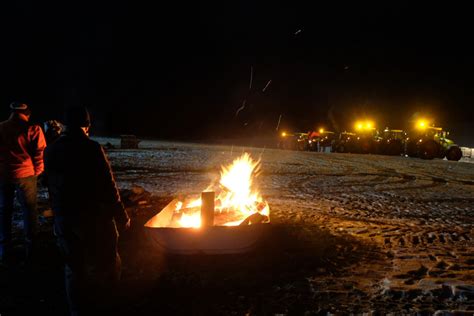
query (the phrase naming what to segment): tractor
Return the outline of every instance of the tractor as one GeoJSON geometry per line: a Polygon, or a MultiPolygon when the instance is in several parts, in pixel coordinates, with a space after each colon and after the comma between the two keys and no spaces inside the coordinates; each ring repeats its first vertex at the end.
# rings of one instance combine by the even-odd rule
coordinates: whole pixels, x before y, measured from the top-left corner
{"type": "Polygon", "coordinates": [[[297,150],[307,150],[308,148],[308,133],[294,133],[282,132],[280,135],[278,144],[278,148],[282,149],[297,150]]]}
{"type": "Polygon", "coordinates": [[[301,151],[305,151],[309,149],[309,137],[308,139],[309,133],[295,133],[296,137],[297,147],[296,149],[301,151]]]}
{"type": "Polygon", "coordinates": [[[331,151],[335,141],[335,133],[331,131],[327,131],[321,128],[316,132],[317,131],[310,132],[308,138],[309,150],[312,151],[324,152],[331,151]]]}
{"type": "Polygon", "coordinates": [[[338,139],[336,139],[332,148],[333,153],[334,152],[343,153],[353,153],[357,152],[356,148],[357,148],[356,143],[357,137],[355,133],[348,132],[344,132],[340,133],[338,139]]]}
{"type": "Polygon", "coordinates": [[[419,122],[416,129],[410,134],[410,138],[407,139],[406,148],[406,154],[411,157],[418,157],[424,159],[443,158],[447,157],[447,160],[458,161],[462,158],[462,152],[459,146],[450,139],[447,138],[450,132],[444,131],[441,127],[429,126],[423,122],[419,122]]]}
{"type": "Polygon", "coordinates": [[[295,134],[287,132],[282,132],[279,136],[278,141],[278,145],[277,147],[281,149],[292,150],[296,149],[297,145],[296,138],[295,134]]]}
{"type": "Polygon", "coordinates": [[[407,137],[407,133],[402,130],[397,130],[386,128],[381,135],[381,139],[379,144],[379,148],[378,152],[385,155],[399,156],[404,154],[405,150],[405,145],[407,137]]]}
{"type": "Polygon", "coordinates": [[[366,121],[364,122],[356,122],[355,127],[355,152],[365,154],[374,154],[378,153],[379,145],[381,139],[378,132],[371,121],[366,121]]]}

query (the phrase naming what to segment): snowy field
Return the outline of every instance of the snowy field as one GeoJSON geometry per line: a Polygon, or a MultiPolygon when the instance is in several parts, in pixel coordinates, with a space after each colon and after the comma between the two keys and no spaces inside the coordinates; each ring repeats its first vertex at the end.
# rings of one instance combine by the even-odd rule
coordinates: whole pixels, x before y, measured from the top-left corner
{"type": "MultiPolygon", "coordinates": [[[[181,194],[198,193],[217,177],[221,166],[230,162],[245,150],[262,163],[257,185],[271,207],[271,218],[274,225],[293,227],[298,231],[303,251],[322,250],[318,255],[325,265],[303,266],[296,279],[282,284],[276,279],[273,288],[275,300],[294,295],[301,297],[315,310],[326,310],[332,312],[357,311],[361,312],[378,311],[434,311],[474,310],[474,167],[472,163],[437,160],[427,161],[419,159],[370,155],[332,154],[235,147],[144,141],[138,150],[111,150],[107,153],[112,163],[120,188],[127,188],[134,184],[141,185],[157,197],[169,200],[181,194]],[[326,244],[326,240],[330,247],[311,248],[316,244],[326,244]]],[[[99,139],[103,143],[111,140],[99,139]]]]}

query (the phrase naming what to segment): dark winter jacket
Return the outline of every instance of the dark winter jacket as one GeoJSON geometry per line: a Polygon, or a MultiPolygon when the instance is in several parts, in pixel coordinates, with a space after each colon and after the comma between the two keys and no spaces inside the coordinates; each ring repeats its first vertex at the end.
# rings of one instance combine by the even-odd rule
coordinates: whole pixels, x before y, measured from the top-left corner
{"type": "Polygon", "coordinates": [[[114,218],[119,227],[125,224],[129,219],[121,201],[109,163],[101,146],[96,142],[90,139],[81,129],[77,128],[63,133],[59,139],[47,147],[45,153],[45,169],[53,211],[56,218],[64,225],[75,228],[89,228],[101,222],[109,222],[114,218]]]}
{"type": "Polygon", "coordinates": [[[46,146],[45,139],[41,128],[37,125],[33,125],[29,123],[27,118],[19,114],[12,114],[8,120],[0,123],[0,178],[13,179],[24,178],[32,176],[37,176],[42,173],[44,168],[43,161],[43,152],[46,146]]]}

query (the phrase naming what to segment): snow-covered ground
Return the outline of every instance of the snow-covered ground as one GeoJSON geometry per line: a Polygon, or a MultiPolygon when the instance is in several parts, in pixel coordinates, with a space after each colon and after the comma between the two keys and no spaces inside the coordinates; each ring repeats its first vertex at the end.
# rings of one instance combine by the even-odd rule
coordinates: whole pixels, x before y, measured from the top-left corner
{"type": "Polygon", "coordinates": [[[353,305],[386,310],[403,308],[407,311],[421,310],[428,306],[435,310],[474,310],[474,165],[470,163],[370,155],[334,154],[178,143],[143,141],[138,150],[109,150],[108,155],[114,168],[119,187],[126,188],[134,184],[141,185],[158,197],[172,198],[181,194],[198,193],[218,177],[220,166],[230,162],[244,151],[251,153],[252,157],[261,160],[261,171],[256,184],[271,206],[272,223],[284,225],[294,225],[309,237],[316,230],[323,230],[342,241],[326,252],[328,259],[332,252],[338,253],[337,262],[348,262],[337,275],[309,269],[302,281],[307,283],[314,301],[334,297],[335,311],[339,305],[342,310],[353,305]]]}

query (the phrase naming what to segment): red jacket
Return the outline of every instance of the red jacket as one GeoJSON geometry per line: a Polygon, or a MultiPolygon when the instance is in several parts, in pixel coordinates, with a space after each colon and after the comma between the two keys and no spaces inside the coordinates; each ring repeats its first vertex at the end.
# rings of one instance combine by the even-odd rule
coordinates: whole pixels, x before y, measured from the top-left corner
{"type": "Polygon", "coordinates": [[[43,152],[46,146],[44,135],[39,125],[30,125],[26,117],[21,114],[12,114],[8,120],[0,123],[0,178],[7,179],[14,179],[23,178],[31,176],[36,176],[42,173],[44,169],[43,156],[43,152]]]}

